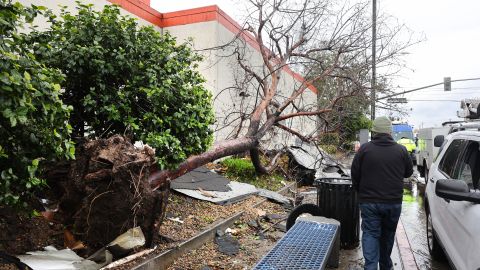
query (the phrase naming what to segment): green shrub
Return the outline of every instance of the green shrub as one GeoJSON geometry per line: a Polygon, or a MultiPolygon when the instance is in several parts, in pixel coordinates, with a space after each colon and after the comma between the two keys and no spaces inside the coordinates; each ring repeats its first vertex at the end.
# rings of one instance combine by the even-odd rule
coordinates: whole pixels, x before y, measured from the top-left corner
{"type": "Polygon", "coordinates": [[[119,7],[106,5],[102,11],[95,11],[92,6],[78,3],[76,15],[64,10],[58,18],[51,16],[51,27],[45,32],[37,32],[32,42],[36,44],[35,53],[49,66],[60,69],[66,76],[64,85],[65,93],[62,97],[63,101],[74,108],[70,119],[75,137],[107,137],[114,134],[127,134],[134,140],[141,140],[155,148],[160,168],[171,168],[191,155],[201,153],[209,147],[213,139],[210,126],[215,121],[209,91],[203,86],[204,80],[197,69],[201,57],[192,51],[188,44],[177,45],[175,39],[168,33],[161,34],[152,27],[139,27],[135,19],[120,15],[119,7]]]}
{"type": "Polygon", "coordinates": [[[74,144],[68,139],[71,128],[68,121],[71,108],[63,103],[60,98],[61,94],[60,83],[64,80],[61,72],[55,69],[49,68],[38,62],[31,51],[27,35],[17,30],[32,21],[41,9],[34,6],[27,8],[18,3],[13,4],[9,1],[0,0],[0,166],[0,204],[25,208],[35,192],[45,186],[45,181],[38,176],[40,161],[62,158],[74,158],[74,144]]]}
{"type": "Polygon", "coordinates": [[[242,178],[255,178],[256,174],[255,169],[251,161],[252,160],[237,158],[227,158],[220,163],[224,166],[228,168],[227,169],[226,173],[227,177],[242,178]]]}

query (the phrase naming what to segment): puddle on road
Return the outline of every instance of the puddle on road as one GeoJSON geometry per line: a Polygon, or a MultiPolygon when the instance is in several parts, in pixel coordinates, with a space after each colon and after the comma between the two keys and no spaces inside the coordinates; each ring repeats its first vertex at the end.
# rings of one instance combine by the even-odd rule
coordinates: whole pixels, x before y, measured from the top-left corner
{"type": "Polygon", "coordinates": [[[423,206],[423,194],[419,194],[416,183],[413,183],[410,189],[404,189],[402,212],[401,218],[416,260],[419,269],[446,270],[451,269],[448,264],[432,260],[428,250],[426,231],[426,218],[423,206]]]}

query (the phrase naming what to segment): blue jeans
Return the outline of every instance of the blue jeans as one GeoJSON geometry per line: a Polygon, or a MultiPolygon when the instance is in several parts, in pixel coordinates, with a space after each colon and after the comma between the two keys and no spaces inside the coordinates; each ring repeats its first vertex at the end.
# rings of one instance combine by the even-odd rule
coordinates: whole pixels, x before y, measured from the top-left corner
{"type": "Polygon", "coordinates": [[[359,205],[361,212],[362,223],[361,226],[363,234],[362,237],[362,244],[363,254],[365,261],[365,270],[369,270],[378,269],[379,264],[381,270],[389,270],[393,268],[392,261],[390,257],[394,242],[396,229],[401,212],[401,204],[371,203],[360,203],[359,205]]]}

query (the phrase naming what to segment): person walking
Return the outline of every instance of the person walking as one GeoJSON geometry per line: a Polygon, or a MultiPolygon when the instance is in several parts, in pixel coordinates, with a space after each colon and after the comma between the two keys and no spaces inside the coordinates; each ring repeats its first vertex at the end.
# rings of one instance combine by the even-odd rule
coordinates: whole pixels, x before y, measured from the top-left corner
{"type": "Polygon", "coordinates": [[[391,121],[386,117],[379,117],[374,120],[372,130],[372,140],[362,145],[354,157],[351,168],[351,173],[353,185],[357,192],[362,221],[362,246],[365,263],[365,270],[378,269],[378,264],[381,270],[392,269],[393,265],[390,257],[394,242],[395,234],[401,211],[403,192],[403,179],[410,177],[413,173],[413,164],[406,148],[394,141],[391,135],[392,131],[391,121]]]}

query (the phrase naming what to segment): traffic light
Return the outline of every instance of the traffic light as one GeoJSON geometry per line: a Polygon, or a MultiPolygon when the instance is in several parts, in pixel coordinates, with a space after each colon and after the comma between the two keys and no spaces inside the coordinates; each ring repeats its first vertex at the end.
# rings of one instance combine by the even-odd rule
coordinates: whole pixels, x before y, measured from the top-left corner
{"type": "Polygon", "coordinates": [[[449,77],[444,77],[444,91],[451,91],[451,78],[449,77]]]}

